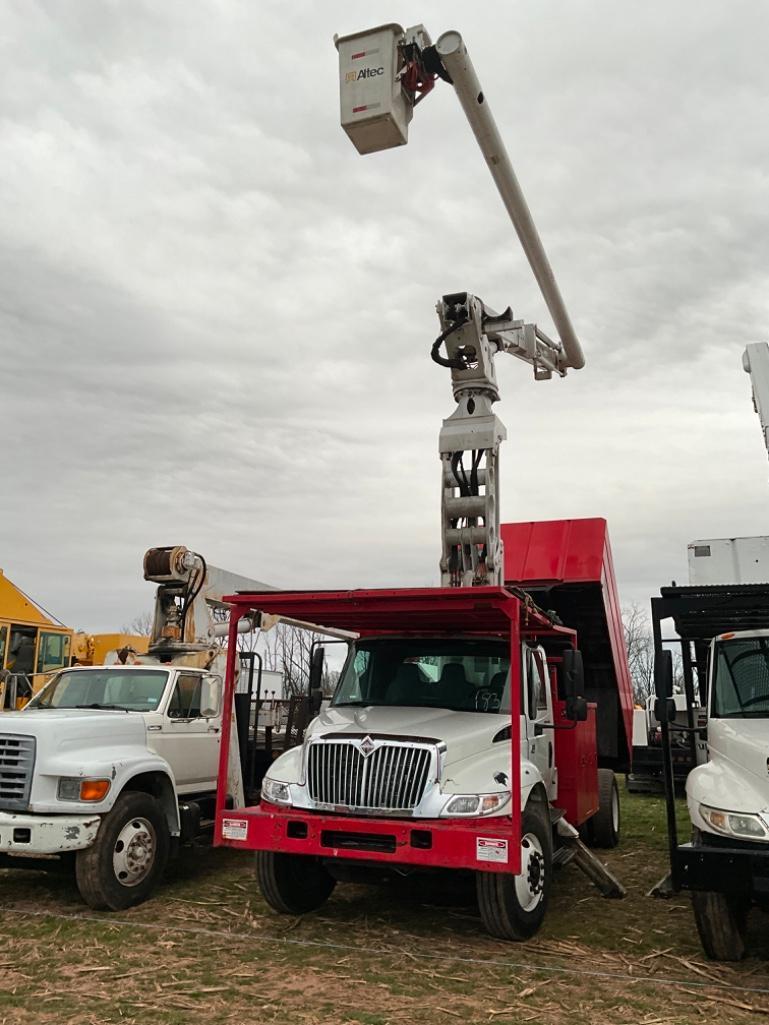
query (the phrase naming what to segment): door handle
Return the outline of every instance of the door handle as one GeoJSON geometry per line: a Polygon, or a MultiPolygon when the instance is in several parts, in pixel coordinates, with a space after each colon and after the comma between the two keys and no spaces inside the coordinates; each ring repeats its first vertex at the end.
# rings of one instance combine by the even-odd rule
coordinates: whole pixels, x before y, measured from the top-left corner
{"type": "Polygon", "coordinates": [[[147,727],[147,731],[161,731],[162,729],[162,725],[150,725],[147,727]]]}
{"type": "Polygon", "coordinates": [[[220,732],[220,727],[216,726],[209,726],[207,731],[210,733],[214,733],[215,734],[220,732]]]}

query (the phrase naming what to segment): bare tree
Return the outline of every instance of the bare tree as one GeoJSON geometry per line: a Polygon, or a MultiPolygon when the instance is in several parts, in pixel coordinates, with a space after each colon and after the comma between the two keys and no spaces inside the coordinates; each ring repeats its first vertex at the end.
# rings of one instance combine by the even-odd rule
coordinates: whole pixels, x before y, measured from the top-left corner
{"type": "Polygon", "coordinates": [[[121,633],[145,636],[150,636],[154,619],[154,611],[145,611],[136,615],[132,620],[121,627],[121,633]]]}
{"type": "MultiPolygon", "coordinates": [[[[279,624],[263,635],[265,668],[283,673],[286,696],[308,694],[310,662],[313,646],[323,642],[323,636],[315,632],[284,624],[279,624]]],[[[322,685],[323,692],[327,695],[333,692],[339,677],[339,673],[324,666],[322,685]]]]}
{"type": "Polygon", "coordinates": [[[654,691],[654,646],[648,618],[645,613],[636,603],[623,609],[622,615],[625,639],[634,698],[637,703],[643,704],[654,691]]]}
{"type": "MultiPolygon", "coordinates": [[[[635,603],[622,610],[623,625],[634,699],[639,704],[643,704],[654,692],[654,661],[655,657],[653,636],[647,614],[635,603]]],[[[683,659],[680,649],[676,646],[672,652],[673,664],[673,689],[675,693],[682,693],[684,688],[683,669],[683,659]]]]}

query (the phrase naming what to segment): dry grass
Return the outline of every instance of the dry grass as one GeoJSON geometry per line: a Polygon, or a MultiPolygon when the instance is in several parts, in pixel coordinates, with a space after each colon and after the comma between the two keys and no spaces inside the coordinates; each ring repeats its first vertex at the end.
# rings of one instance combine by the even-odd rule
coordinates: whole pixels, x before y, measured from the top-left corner
{"type": "Polygon", "coordinates": [[[577,1021],[600,1025],[674,1025],[720,1018],[739,1023],[769,1018],[769,976],[760,915],[753,924],[752,946],[758,956],[735,967],[717,966],[703,960],[686,899],[658,902],[644,894],[665,869],[661,803],[645,797],[625,801],[625,841],[606,858],[630,890],[624,902],[603,901],[569,865],[560,873],[545,929],[525,946],[499,942],[484,934],[473,901],[472,887],[453,877],[427,889],[423,880],[375,889],[341,885],[322,912],[292,920],[268,911],[253,884],[250,859],[225,851],[202,850],[175,862],[160,896],[140,908],[115,916],[93,914],[82,906],[70,878],[39,874],[0,872],[0,902],[5,940],[0,987],[0,1023],[63,1023],[178,1025],[182,1023],[271,1022],[377,1025],[458,1021],[499,1025],[530,1021],[551,1025],[577,1021]]]}

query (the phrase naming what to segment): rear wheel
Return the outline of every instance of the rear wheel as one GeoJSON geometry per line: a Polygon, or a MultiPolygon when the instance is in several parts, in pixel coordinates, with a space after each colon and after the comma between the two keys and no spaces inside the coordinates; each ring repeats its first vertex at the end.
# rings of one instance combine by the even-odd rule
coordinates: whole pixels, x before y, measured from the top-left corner
{"type": "Polygon", "coordinates": [[[747,951],[745,942],[748,904],[744,899],[716,892],[696,892],[692,893],[692,904],[696,925],[704,951],[710,959],[718,961],[737,961],[742,959],[747,951]]]}
{"type": "Polygon", "coordinates": [[[590,820],[589,836],[591,845],[601,848],[615,848],[619,842],[620,832],[620,811],[619,790],[614,772],[610,769],[598,769],[598,787],[599,807],[597,812],[590,820]]]}
{"type": "Polygon", "coordinates": [[[312,856],[286,854],[269,851],[259,851],[256,855],[256,873],[258,884],[267,903],[276,911],[286,914],[303,914],[317,909],[324,904],[333,891],[336,881],[318,860],[312,856]]]}
{"type": "Polygon", "coordinates": [[[517,941],[528,939],[537,932],[544,918],[550,893],[552,870],[552,832],[546,810],[530,804],[522,814],[521,871],[519,875],[491,872],[476,872],[478,904],[484,925],[488,932],[497,937],[517,941]]]}

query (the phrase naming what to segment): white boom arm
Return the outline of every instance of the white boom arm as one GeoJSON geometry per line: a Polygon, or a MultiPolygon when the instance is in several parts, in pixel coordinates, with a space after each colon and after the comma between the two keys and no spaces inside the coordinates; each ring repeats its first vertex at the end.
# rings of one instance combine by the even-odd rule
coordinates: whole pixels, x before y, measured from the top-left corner
{"type": "Polygon", "coordinates": [[[398,25],[392,24],[334,39],[339,52],[341,116],[342,125],[360,153],[374,152],[406,143],[414,107],[432,88],[437,75],[452,84],[505,206],[560,337],[554,347],[559,354],[560,369],[581,369],[585,363],[584,356],[526,201],[462,37],[455,31],[444,32],[433,47],[425,27],[418,25],[405,30],[398,25]]]}
{"type": "Polygon", "coordinates": [[[750,375],[752,387],[753,404],[760,421],[766,448],[769,453],[769,345],[765,343],[753,343],[746,346],[742,359],[744,370],[750,375]]]}
{"type": "Polygon", "coordinates": [[[437,76],[452,84],[488,166],[560,337],[554,341],[534,324],[515,319],[510,308],[498,315],[476,297],[465,293],[444,296],[437,306],[442,331],[432,348],[432,359],[451,369],[456,411],[443,422],[439,444],[442,467],[442,536],[441,579],[443,587],[503,583],[503,551],[499,536],[498,451],[507,431],[490,407],[500,398],[492,361],[496,352],[506,352],[533,366],[536,381],[584,367],[585,359],[533,219],[461,35],[453,31],[443,33],[433,47],[426,29],[420,25],[404,30],[400,25],[392,24],[334,39],[339,52],[341,124],[361,154],[406,144],[414,108],[433,87],[437,76]],[[447,357],[440,356],[440,346],[446,343],[447,357]]]}

